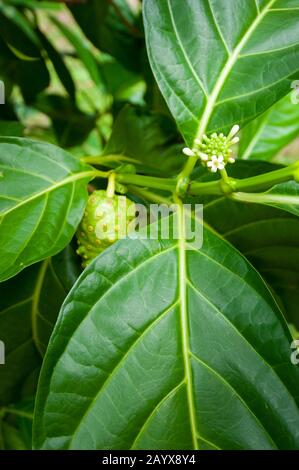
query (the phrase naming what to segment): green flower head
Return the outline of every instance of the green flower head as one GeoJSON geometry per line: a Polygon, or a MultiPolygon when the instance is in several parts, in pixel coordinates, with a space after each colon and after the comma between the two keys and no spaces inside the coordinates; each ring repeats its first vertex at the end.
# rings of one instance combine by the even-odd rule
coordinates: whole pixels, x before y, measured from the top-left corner
{"type": "Polygon", "coordinates": [[[214,132],[211,136],[203,135],[202,140],[195,139],[193,148],[192,149],[185,147],[182,152],[187,156],[195,156],[200,159],[201,163],[205,166],[212,172],[216,172],[219,170],[223,170],[228,163],[234,163],[235,159],[232,155],[232,151],[231,147],[239,141],[239,137],[236,136],[239,130],[239,125],[234,125],[227,137],[222,133],[218,134],[214,132]]]}

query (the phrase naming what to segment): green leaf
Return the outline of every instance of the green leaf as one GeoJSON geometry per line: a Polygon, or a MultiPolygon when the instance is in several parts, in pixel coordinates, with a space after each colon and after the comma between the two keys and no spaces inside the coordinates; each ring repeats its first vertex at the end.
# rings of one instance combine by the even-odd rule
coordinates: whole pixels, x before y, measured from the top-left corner
{"type": "Polygon", "coordinates": [[[274,158],[278,153],[282,149],[299,136],[299,106],[292,102],[291,95],[287,95],[264,114],[260,118],[253,121],[243,129],[239,152],[239,157],[245,159],[270,160],[274,158]]]}
{"type": "Polygon", "coordinates": [[[28,62],[20,60],[16,61],[13,65],[13,71],[14,73],[12,77],[19,86],[22,92],[24,98],[27,103],[32,103],[38,94],[49,86],[50,78],[49,73],[44,60],[42,58],[41,60],[32,62],[28,62]]]}
{"type": "Polygon", "coordinates": [[[85,39],[81,37],[71,29],[56,18],[51,16],[52,21],[66,38],[74,47],[78,57],[82,62],[86,68],[91,78],[98,87],[103,85],[102,77],[101,77],[99,65],[88,43],[85,39]]]}
{"type": "Polygon", "coordinates": [[[18,6],[35,9],[54,11],[63,11],[64,6],[60,3],[54,3],[50,0],[49,1],[37,0],[9,0],[10,3],[15,5],[18,6]]]}
{"type": "Polygon", "coordinates": [[[102,254],[84,271],[63,306],[45,358],[39,386],[34,427],[34,448],[53,449],[268,449],[294,449],[299,447],[299,385],[299,369],[290,362],[290,335],[280,311],[260,277],[241,255],[209,229],[204,229],[204,246],[200,249],[189,249],[184,238],[183,214],[179,210],[179,241],[137,240],[120,241],[102,254]]]}
{"type": "Polygon", "coordinates": [[[144,19],[148,53],[152,68],[161,91],[188,144],[192,145],[194,138],[201,138],[205,132],[226,131],[234,124],[244,124],[259,115],[290,91],[292,76],[299,70],[299,41],[297,33],[299,26],[298,8],[292,8],[292,4],[283,0],[265,0],[261,1],[249,0],[208,0],[187,0],[183,9],[181,0],[147,0],[144,4],[144,19]]]}
{"type": "Polygon", "coordinates": [[[299,299],[299,219],[287,212],[262,205],[254,204],[247,204],[236,202],[224,197],[220,197],[207,202],[204,206],[205,221],[211,225],[219,233],[244,254],[271,286],[282,301],[285,308],[284,312],[288,320],[294,324],[299,325],[298,305],[299,299]]]}
{"type": "Polygon", "coordinates": [[[67,97],[59,95],[49,94],[37,97],[39,98],[35,103],[35,107],[40,111],[46,114],[51,118],[56,138],[59,144],[63,147],[71,147],[82,144],[88,137],[90,133],[94,128],[96,124],[96,116],[97,115],[81,111],[74,102],[67,97]]]}
{"type": "Polygon", "coordinates": [[[0,124],[0,136],[9,136],[22,137],[24,128],[23,129],[23,125],[20,122],[16,121],[2,121],[1,119],[0,124]]]}
{"type": "Polygon", "coordinates": [[[38,59],[41,57],[40,50],[40,43],[37,35],[33,27],[25,16],[18,9],[11,5],[6,5],[1,2],[0,7],[1,35],[12,50],[18,57],[27,60],[38,59]]]}
{"type": "Polygon", "coordinates": [[[0,280],[8,279],[29,265],[53,255],[62,250],[70,241],[82,217],[87,198],[86,184],[95,175],[91,167],[80,163],[75,157],[52,145],[19,138],[0,138],[0,221],[1,225],[0,236],[0,280]]]}
{"type": "Polygon", "coordinates": [[[42,355],[44,354],[61,306],[68,292],[81,272],[77,259],[70,246],[61,253],[40,263],[28,268],[14,278],[0,284],[0,339],[5,343],[6,363],[0,367],[0,406],[18,401],[23,394],[28,395],[24,389],[23,385],[28,376],[40,368],[42,355]]]}
{"type": "MultiPolygon", "coordinates": [[[[269,284],[284,306],[284,314],[288,320],[299,327],[298,305],[299,299],[299,222],[298,217],[284,210],[277,209],[263,204],[252,204],[242,203],[223,196],[217,197],[206,196],[198,198],[198,202],[204,203],[204,220],[209,224],[220,234],[241,251],[257,269],[269,284]]],[[[231,177],[238,178],[256,176],[277,169],[278,165],[265,162],[237,160],[236,164],[230,167],[229,172],[231,177]]],[[[199,168],[193,173],[200,182],[215,179],[213,175],[199,168]]]]}
{"type": "Polygon", "coordinates": [[[37,31],[42,45],[47,52],[48,56],[51,61],[58,76],[65,89],[70,96],[73,101],[75,101],[75,85],[71,75],[63,59],[56,49],[44,34],[40,31],[37,31]]]}
{"type": "MultiPolygon", "coordinates": [[[[16,54],[16,49],[12,53],[12,48],[7,46],[0,36],[0,51],[1,79],[5,82],[7,98],[12,88],[13,84],[19,85],[26,103],[32,101],[38,93],[46,88],[49,84],[50,77],[44,59],[40,56],[34,60],[26,60],[26,57],[21,59],[19,53],[16,54]]],[[[1,106],[1,114],[5,111],[9,112],[8,116],[4,114],[4,118],[14,119],[13,111],[8,109],[8,105],[1,106]]]]}
{"type": "Polygon", "coordinates": [[[143,97],[146,85],[141,76],[137,74],[137,73],[126,68],[118,62],[112,59],[107,59],[100,64],[100,67],[107,91],[113,96],[114,102],[113,113],[119,111],[123,108],[124,102],[144,106],[144,101],[143,97]]]}
{"type": "Polygon", "coordinates": [[[103,156],[120,156],[137,165],[139,170],[143,169],[156,174],[168,176],[179,171],[183,163],[182,145],[178,141],[177,131],[172,121],[167,117],[162,115],[149,113],[141,108],[127,106],[122,109],[117,118],[114,125],[111,136],[103,152],[103,156]]]}
{"type": "Polygon", "coordinates": [[[3,422],[1,423],[0,424],[0,428],[1,436],[3,444],[0,443],[0,449],[3,450],[29,450],[21,435],[21,434],[17,428],[7,422],[3,422]]]}
{"type": "Polygon", "coordinates": [[[87,4],[81,5],[74,5],[69,8],[88,39],[98,48],[102,51],[106,52],[114,57],[126,67],[135,71],[140,69],[140,36],[143,37],[136,24],[136,16],[129,6],[127,0],[116,0],[112,2],[109,0],[103,0],[100,2],[97,0],[90,0],[87,4]]]}
{"type": "Polygon", "coordinates": [[[32,428],[34,404],[34,399],[27,399],[8,407],[1,408],[0,424],[0,450],[1,448],[1,430],[2,432],[2,448],[8,450],[10,445],[12,450],[18,450],[25,449],[32,450],[32,428]],[[6,425],[12,426],[12,433],[8,436],[12,439],[7,439],[6,425]],[[2,416],[2,423],[1,421],[2,416]]]}

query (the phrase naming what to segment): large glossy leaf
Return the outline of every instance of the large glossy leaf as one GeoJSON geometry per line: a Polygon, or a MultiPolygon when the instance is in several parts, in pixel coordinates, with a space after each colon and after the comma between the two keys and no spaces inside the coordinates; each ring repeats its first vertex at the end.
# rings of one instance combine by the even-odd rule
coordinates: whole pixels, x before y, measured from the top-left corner
{"type": "Polygon", "coordinates": [[[186,0],[182,9],[182,0],[148,0],[143,3],[144,7],[144,18],[148,52],[153,71],[160,88],[187,142],[191,144],[196,136],[200,138],[204,132],[225,131],[234,124],[243,124],[259,115],[290,91],[291,77],[298,71],[299,41],[297,32],[299,27],[299,12],[297,2],[295,6],[290,0],[225,0],[186,0]]]}
{"type": "MultiPolygon", "coordinates": [[[[296,211],[294,215],[287,211],[274,208],[267,205],[233,201],[229,198],[222,196],[207,196],[198,198],[198,202],[204,204],[204,220],[241,251],[254,265],[270,285],[278,296],[284,307],[284,313],[290,322],[299,325],[298,305],[299,299],[299,222],[296,211]]],[[[230,175],[237,178],[254,176],[277,169],[278,165],[256,161],[245,161],[241,160],[229,169],[230,175]]],[[[198,168],[195,174],[199,181],[206,181],[216,178],[210,173],[205,172],[198,168]]]]}
{"type": "Polygon", "coordinates": [[[291,95],[287,95],[262,116],[246,126],[242,132],[242,137],[239,152],[239,156],[244,159],[270,160],[277,155],[279,151],[299,136],[299,106],[292,101],[291,95]]]}
{"type": "Polygon", "coordinates": [[[144,169],[149,172],[167,176],[178,172],[184,161],[182,151],[182,146],[178,141],[177,131],[172,121],[165,116],[157,114],[151,114],[142,109],[127,106],[122,109],[117,118],[111,136],[103,153],[103,156],[122,156],[137,165],[139,171],[144,169]]]}
{"type": "Polygon", "coordinates": [[[35,420],[35,447],[47,449],[269,449],[299,447],[298,368],[290,363],[290,336],[280,312],[270,293],[259,276],[241,255],[209,229],[205,229],[203,249],[188,249],[184,237],[184,226],[181,213],[179,219],[180,241],[128,240],[119,242],[96,259],[82,274],[64,304],[45,359],[39,388],[35,420]]]}
{"type": "Polygon", "coordinates": [[[0,339],[5,343],[6,363],[0,367],[0,406],[20,399],[23,393],[27,395],[36,383],[34,379],[29,388],[23,385],[27,378],[32,374],[36,376],[41,364],[41,357],[45,352],[49,338],[52,332],[59,310],[66,295],[81,272],[78,262],[70,246],[61,253],[40,263],[28,268],[14,278],[0,284],[0,339]]]}
{"type": "Polygon", "coordinates": [[[0,138],[0,276],[0,280],[5,280],[17,273],[27,266],[55,254],[63,249],[71,239],[82,217],[87,198],[86,184],[93,174],[91,167],[82,164],[73,156],[54,146],[25,139],[11,138],[0,138]]]}
{"type": "Polygon", "coordinates": [[[299,322],[298,308],[299,296],[299,219],[287,212],[262,205],[250,204],[235,202],[227,198],[218,198],[204,204],[205,221],[212,225],[218,232],[235,246],[249,259],[280,297],[285,307],[284,312],[288,320],[298,326],[299,322]]]}

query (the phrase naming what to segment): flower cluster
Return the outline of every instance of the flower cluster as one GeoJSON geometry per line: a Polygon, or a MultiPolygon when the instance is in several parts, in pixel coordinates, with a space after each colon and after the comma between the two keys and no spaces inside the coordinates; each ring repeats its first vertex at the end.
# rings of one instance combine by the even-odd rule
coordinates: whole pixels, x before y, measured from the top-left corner
{"type": "Polygon", "coordinates": [[[231,147],[239,141],[239,139],[236,135],[239,130],[239,125],[234,125],[227,137],[222,133],[218,134],[214,133],[209,137],[204,135],[202,139],[203,140],[195,139],[193,148],[184,148],[183,153],[187,156],[195,156],[199,158],[202,164],[208,168],[212,172],[216,172],[224,169],[227,163],[234,163],[235,159],[232,155],[232,151],[231,147]]]}

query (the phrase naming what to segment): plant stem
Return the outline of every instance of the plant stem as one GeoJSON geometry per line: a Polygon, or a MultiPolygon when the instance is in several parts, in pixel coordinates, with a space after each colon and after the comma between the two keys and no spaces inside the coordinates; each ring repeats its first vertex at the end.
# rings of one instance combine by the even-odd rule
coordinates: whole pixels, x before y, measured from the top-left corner
{"type": "Polygon", "coordinates": [[[33,415],[32,413],[17,409],[8,407],[3,407],[2,406],[1,411],[3,414],[11,414],[33,420],[33,415]]]}
{"type": "Polygon", "coordinates": [[[129,186],[128,190],[137,196],[138,196],[149,201],[151,201],[160,204],[164,204],[168,205],[172,204],[172,201],[168,198],[163,197],[145,189],[142,189],[138,187],[133,186],[129,186]]]}
{"type": "Polygon", "coordinates": [[[106,192],[107,197],[109,198],[113,198],[115,193],[115,182],[116,176],[115,172],[111,172],[108,179],[108,184],[106,192]]]}
{"type": "Polygon", "coordinates": [[[99,156],[90,156],[82,157],[81,160],[82,162],[91,164],[100,165],[105,165],[105,163],[116,161],[116,162],[121,161],[123,161],[131,163],[141,163],[137,160],[123,155],[114,154],[116,155],[112,154],[111,155],[99,156]]]}
{"type": "MultiPolygon", "coordinates": [[[[205,182],[200,182],[194,181],[188,183],[187,173],[182,172],[179,181],[172,178],[163,178],[136,174],[116,173],[115,177],[118,182],[129,185],[140,186],[146,188],[158,189],[174,193],[178,187],[178,183],[180,182],[186,185],[186,193],[190,195],[230,195],[236,192],[254,192],[266,190],[279,183],[285,182],[294,179],[299,179],[299,162],[296,163],[284,168],[266,173],[257,176],[241,179],[232,178],[225,174],[219,179],[215,181],[205,182]]],[[[109,178],[111,171],[105,172],[95,169],[93,173],[93,177],[109,178]]],[[[189,161],[193,158],[194,157],[189,157],[189,161]]],[[[191,167],[187,168],[189,172],[191,167]]]]}
{"type": "Polygon", "coordinates": [[[222,180],[220,179],[216,181],[206,182],[201,183],[195,181],[191,182],[189,187],[188,194],[191,195],[223,195],[224,192],[221,184],[222,180]]]}
{"type": "Polygon", "coordinates": [[[196,182],[197,181],[191,182],[189,189],[189,194],[193,195],[208,194],[231,194],[239,191],[244,192],[252,192],[266,190],[277,184],[294,179],[299,167],[298,162],[296,163],[284,168],[266,173],[256,176],[242,179],[238,179],[227,177],[225,181],[221,179],[216,181],[204,183],[196,182]]]}
{"type": "Polygon", "coordinates": [[[197,162],[197,157],[193,156],[189,157],[188,157],[187,161],[184,166],[180,174],[178,175],[177,180],[176,193],[179,194],[182,192],[182,196],[185,193],[188,188],[190,177],[197,162]]]}
{"type": "Polygon", "coordinates": [[[198,158],[193,156],[189,157],[187,157],[187,161],[182,171],[179,176],[181,178],[191,177],[190,176],[197,162],[198,158]]]}
{"type": "Polygon", "coordinates": [[[97,177],[102,178],[109,178],[109,176],[111,172],[109,171],[105,172],[100,170],[94,169],[92,177],[93,178],[97,177]]]}
{"type": "Polygon", "coordinates": [[[233,180],[234,191],[254,191],[252,192],[269,189],[276,184],[288,181],[294,179],[294,175],[297,169],[298,172],[298,163],[296,163],[281,169],[272,171],[268,173],[263,174],[256,176],[243,179],[233,180]]]}
{"type": "Polygon", "coordinates": [[[220,170],[221,177],[224,182],[227,183],[228,183],[229,179],[226,169],[225,168],[222,170],[220,170]]]}
{"type": "Polygon", "coordinates": [[[116,180],[121,183],[125,184],[129,184],[163,190],[172,192],[176,186],[176,180],[168,178],[163,178],[147,176],[135,174],[123,174],[119,173],[121,174],[116,174],[116,180]]]}

